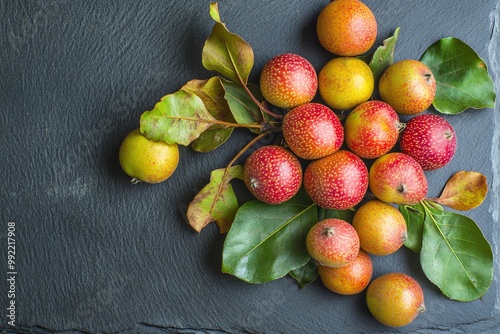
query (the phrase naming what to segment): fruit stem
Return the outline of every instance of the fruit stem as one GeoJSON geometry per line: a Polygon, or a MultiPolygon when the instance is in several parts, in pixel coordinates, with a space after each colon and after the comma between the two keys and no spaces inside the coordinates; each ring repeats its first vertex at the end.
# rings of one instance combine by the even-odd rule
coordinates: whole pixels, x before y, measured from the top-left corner
{"type": "Polygon", "coordinates": [[[261,111],[277,119],[282,119],[283,116],[272,112],[259,101],[257,100],[241,77],[237,70],[236,73],[241,84],[249,96],[257,106],[258,106],[261,111]]]}
{"type": "Polygon", "coordinates": [[[396,126],[398,133],[399,133],[405,129],[406,127],[406,123],[400,122],[396,122],[396,126]]]}
{"type": "Polygon", "coordinates": [[[226,170],[223,177],[223,179],[227,171],[235,162],[242,155],[253,145],[260,140],[266,136],[272,133],[272,130],[265,130],[267,131],[263,132],[256,137],[244,146],[235,156],[229,163],[226,167],[226,170]]]}

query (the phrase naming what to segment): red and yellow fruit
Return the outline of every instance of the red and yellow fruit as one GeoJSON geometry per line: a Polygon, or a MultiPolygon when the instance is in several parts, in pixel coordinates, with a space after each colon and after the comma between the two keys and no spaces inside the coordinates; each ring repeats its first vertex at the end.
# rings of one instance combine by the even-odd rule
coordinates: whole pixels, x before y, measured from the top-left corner
{"type": "Polygon", "coordinates": [[[310,102],[316,95],[318,84],[316,71],[311,63],[303,57],[299,55],[290,53],[286,53],[277,56],[268,61],[265,65],[261,73],[260,80],[260,89],[265,100],[275,106],[286,109],[310,102]]]}
{"type": "Polygon", "coordinates": [[[440,116],[432,114],[422,114],[414,117],[407,122],[405,130],[401,133],[400,144],[401,151],[411,156],[418,161],[424,170],[433,170],[444,167],[451,161],[456,151],[457,141],[455,132],[452,126],[447,120],[440,116]]]}
{"type": "Polygon", "coordinates": [[[416,204],[425,199],[428,189],[428,185],[426,177],[422,168],[418,162],[409,155],[399,152],[392,152],[384,155],[376,159],[370,168],[369,175],[369,187],[373,194],[379,199],[385,202],[399,204],[416,204]]]}
{"type": "Polygon", "coordinates": [[[344,137],[344,130],[339,120],[332,110],[324,105],[317,103],[308,103],[295,107],[284,115],[282,126],[282,130],[283,136],[290,150],[299,157],[305,159],[317,159],[335,153],[341,147],[344,137]]]}
{"type": "Polygon", "coordinates": [[[317,18],[317,36],[322,46],[329,51],[337,55],[344,56],[358,56],[368,51],[373,45],[377,36],[377,22],[375,17],[370,8],[360,1],[356,0],[334,0],[324,7],[317,18]]]}
{"type": "Polygon", "coordinates": [[[364,251],[361,248],[356,258],[345,266],[336,268],[319,265],[317,268],[318,275],[325,287],[334,292],[343,295],[353,295],[361,292],[369,285],[373,272],[373,265],[370,256],[364,251]]]}
{"type": "Polygon", "coordinates": [[[377,278],[370,283],[366,291],[366,300],[368,308],[374,317],[381,323],[387,326],[395,327],[399,327],[407,325],[414,321],[417,316],[425,311],[424,296],[423,291],[418,282],[411,277],[405,274],[396,272],[383,275],[377,278]]]}
{"type": "Polygon", "coordinates": [[[404,126],[399,121],[399,117],[393,108],[388,104],[382,101],[373,100],[365,102],[359,105],[353,110],[349,114],[345,121],[345,141],[350,150],[362,158],[371,159],[379,157],[388,152],[394,147],[398,140],[400,130],[404,126]]]}
{"type": "Polygon", "coordinates": [[[250,155],[245,162],[244,167],[244,182],[252,194],[258,199],[266,203],[273,204],[277,204],[282,203],[290,199],[297,193],[301,186],[302,182],[302,168],[299,161],[291,152],[280,146],[272,145],[260,147],[250,155]]]}
{"type": "Polygon", "coordinates": [[[312,162],[307,166],[304,172],[304,186],[305,190],[315,203],[322,207],[330,209],[343,210],[348,209],[358,204],[363,198],[368,187],[368,170],[363,160],[350,151],[344,150],[339,150],[336,153],[312,162]]]}
{"type": "Polygon", "coordinates": [[[354,228],[347,222],[343,220],[334,218],[328,218],[320,221],[311,227],[306,237],[306,247],[309,254],[318,264],[329,267],[342,267],[355,260],[359,252],[359,238],[354,228]]]}
{"type": "Polygon", "coordinates": [[[407,237],[407,227],[405,219],[400,211],[391,205],[378,200],[370,200],[359,207],[356,211],[353,218],[352,225],[356,230],[360,239],[360,247],[368,253],[378,256],[383,256],[392,254],[402,247],[407,237]]]}
{"type": "Polygon", "coordinates": [[[436,91],[436,83],[435,78],[431,70],[423,63],[417,60],[409,59],[405,59],[397,62],[389,66],[384,72],[380,78],[379,83],[379,92],[382,100],[390,104],[399,114],[412,115],[417,114],[424,111],[433,103],[436,91]]]}

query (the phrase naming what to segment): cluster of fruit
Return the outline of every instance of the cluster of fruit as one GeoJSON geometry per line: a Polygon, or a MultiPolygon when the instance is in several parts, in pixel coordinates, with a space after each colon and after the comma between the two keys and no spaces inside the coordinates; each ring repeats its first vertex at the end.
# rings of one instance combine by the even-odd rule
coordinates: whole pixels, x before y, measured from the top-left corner
{"type": "MultiPolygon", "coordinates": [[[[370,284],[373,268],[369,254],[380,255],[392,254],[403,245],[407,232],[406,222],[401,212],[389,204],[415,204],[425,199],[428,187],[424,171],[443,167],[452,159],[456,148],[456,138],[453,128],[443,117],[429,113],[421,114],[432,104],[436,90],[436,82],[430,69],[419,60],[403,60],[390,65],[381,76],[378,85],[381,100],[371,100],[376,85],[372,71],[365,62],[355,57],[364,53],[372,47],[377,33],[377,25],[374,15],[366,5],[356,0],[336,0],[328,4],[319,15],[317,23],[317,34],[322,45],[337,56],[326,64],[317,75],[311,63],[297,54],[281,54],[267,62],[261,73],[260,85],[264,100],[275,106],[289,110],[282,119],[282,132],[285,146],[271,145],[259,148],[248,157],[244,166],[244,181],[250,191],[257,199],[270,204],[278,204],[290,200],[303,185],[306,192],[319,207],[336,210],[345,210],[360,204],[369,189],[377,199],[362,204],[356,212],[352,224],[339,219],[329,218],[319,222],[310,229],[306,240],[307,250],[317,264],[319,277],[328,289],[341,294],[354,294],[363,291],[370,284]],[[351,110],[343,125],[333,110],[351,110]],[[400,121],[398,114],[415,116],[405,124],[400,121]],[[324,103],[311,102],[316,96],[318,91],[324,103]],[[399,140],[401,153],[393,150],[399,140]]],[[[382,276],[373,281],[367,292],[367,302],[370,310],[378,320],[387,325],[400,326],[408,324],[424,309],[422,288],[410,277],[400,273],[382,276]]]]}
{"type": "MultiPolygon", "coordinates": [[[[187,210],[188,223],[198,232],[214,220],[226,236],[223,251],[222,271],[253,283],[267,282],[289,273],[301,283],[313,281],[303,269],[314,260],[314,270],[328,289],[340,294],[351,295],[366,290],[367,307],[378,321],[389,326],[405,326],[425,309],[422,289],[414,279],[403,273],[388,273],[372,280],[373,267],[370,255],[383,256],[396,252],[403,244],[421,254],[422,270],[451,299],[468,301],[480,298],[487,290],[494,276],[491,247],[475,223],[466,217],[444,211],[436,202],[463,211],[480,205],[488,190],[484,176],[479,173],[459,173],[445,186],[449,193],[436,199],[427,198],[428,185],[424,171],[438,169],[449,163],[454,156],[457,144],[454,129],[444,118],[434,113],[424,113],[432,103],[438,112],[435,76],[422,60],[408,59],[393,63],[392,56],[373,67],[360,57],[371,49],[377,36],[377,22],[371,10],[359,0],[331,0],[317,17],[317,34],[322,46],[336,56],[318,72],[308,60],[297,54],[285,53],[270,59],[261,70],[259,86],[250,86],[247,81],[253,62],[252,48],[238,36],[228,31],[220,19],[216,2],[209,7],[215,26],[203,49],[202,62],[205,68],[221,74],[206,80],[192,80],[175,93],[163,97],[152,110],[141,114],[140,127],[125,137],[120,148],[119,157],[122,168],[136,182],[157,183],[169,179],[179,163],[179,145],[190,145],[198,152],[209,152],[224,143],[235,127],[246,127],[258,135],[239,152],[225,169],[213,170],[209,183],[194,198],[187,210]],[[283,137],[272,145],[261,146],[247,157],[243,166],[232,166],[246,150],[272,131],[283,137]],[[257,200],[239,205],[229,182],[241,178],[257,200]],[[441,230],[441,221],[423,225],[422,220],[438,214],[444,225],[454,229],[453,238],[441,230]],[[423,255],[433,253],[439,243],[446,244],[443,258],[429,259],[423,255]],[[307,203],[297,215],[297,205],[303,198],[307,203]],[[344,220],[339,218],[354,208],[354,215],[344,220]],[[416,211],[420,214],[418,222],[411,222],[416,211]],[[477,256],[470,258],[466,255],[472,248],[477,256]],[[280,240],[270,245],[265,243],[275,237],[280,240]],[[265,223],[257,219],[266,215],[265,223]],[[447,267],[444,273],[436,268],[447,267]]],[[[487,81],[484,95],[477,98],[494,101],[495,95],[483,61],[471,50],[470,61],[477,63],[477,81],[487,81]]],[[[445,39],[442,43],[455,43],[454,50],[470,47],[454,39],[445,39]]],[[[438,69],[437,73],[451,69],[455,72],[455,63],[438,69]]],[[[491,106],[466,103],[459,108],[491,106]]]]}

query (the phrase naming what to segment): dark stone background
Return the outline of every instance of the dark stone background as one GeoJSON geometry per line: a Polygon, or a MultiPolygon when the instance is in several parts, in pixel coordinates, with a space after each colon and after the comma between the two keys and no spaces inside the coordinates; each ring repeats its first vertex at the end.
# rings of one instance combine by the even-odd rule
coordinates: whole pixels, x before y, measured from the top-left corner
{"type": "MultiPolygon", "coordinates": [[[[214,223],[198,234],[188,226],[183,214],[192,197],[208,182],[210,171],[224,166],[251,136],[245,131],[236,131],[230,141],[213,153],[200,154],[182,146],[178,170],[169,181],[156,185],[131,185],[119,166],[117,154],[122,138],[137,126],[140,114],[193,78],[207,78],[213,75],[201,66],[201,49],[214,24],[209,15],[209,1],[194,0],[174,1],[14,1],[0,0],[0,226],[1,254],[7,253],[7,222],[16,222],[17,328],[7,326],[6,255],[0,256],[0,327],[3,331],[25,333],[139,333],[386,333],[495,332],[499,327],[499,290],[497,278],[484,298],[467,304],[449,300],[424,278],[417,255],[405,249],[386,258],[374,258],[375,277],[389,271],[403,271],[415,277],[423,286],[428,311],[409,326],[395,330],[378,324],[369,314],[362,294],[345,298],[328,292],[318,280],[301,290],[289,276],[264,285],[252,285],[220,272],[223,237],[214,223]]],[[[498,77],[499,2],[495,0],[471,1],[426,1],[366,0],[379,20],[378,45],[401,26],[395,59],[419,58],[430,44],[443,37],[454,36],[466,41],[489,64],[491,76],[498,77]]],[[[293,52],[307,57],[318,70],[332,57],[320,47],[315,34],[315,18],[327,1],[264,1],[220,0],[220,13],[229,30],[242,36],[255,50],[255,63],[251,79],[256,82],[263,64],[278,53],[293,52]]],[[[477,221],[496,252],[498,239],[499,183],[499,112],[498,108],[468,112],[447,118],[457,130],[459,146],[453,162],[441,171],[429,172],[430,196],[438,196],[446,180],[458,170],[478,170],[487,176],[490,192],[482,206],[465,214],[477,221]]]]}

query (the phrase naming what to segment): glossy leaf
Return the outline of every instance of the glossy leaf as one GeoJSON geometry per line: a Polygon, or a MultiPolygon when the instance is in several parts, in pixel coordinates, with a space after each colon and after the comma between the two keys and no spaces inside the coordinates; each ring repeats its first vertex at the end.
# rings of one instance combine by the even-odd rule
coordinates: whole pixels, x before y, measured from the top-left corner
{"type": "Polygon", "coordinates": [[[405,219],[407,226],[407,237],[404,243],[405,246],[413,251],[418,253],[421,251],[422,243],[422,237],[424,222],[426,218],[425,212],[423,207],[421,203],[414,205],[399,205],[399,210],[403,215],[405,219]]]}
{"type": "MultiPolygon", "coordinates": [[[[225,91],[221,82],[221,78],[216,76],[206,80],[192,80],[185,84],[181,89],[197,95],[203,102],[209,113],[216,119],[232,123],[236,122],[232,114],[229,106],[225,98],[225,91]]],[[[201,152],[208,152],[215,149],[227,141],[234,129],[233,127],[226,127],[219,125],[212,125],[195,140],[191,143],[191,147],[196,151],[201,152]]]]}
{"type": "Polygon", "coordinates": [[[233,275],[245,281],[252,283],[264,283],[282,277],[292,271],[302,267],[309,261],[310,257],[305,247],[305,237],[311,226],[318,221],[316,205],[312,203],[309,197],[303,193],[300,193],[289,201],[278,205],[271,205],[255,200],[250,201],[241,206],[237,213],[234,221],[226,237],[223,248],[222,271],[233,275]]]}
{"type": "Polygon", "coordinates": [[[201,99],[195,94],[180,90],[174,93],[164,96],[155,106],[151,111],[147,111],[142,114],[140,120],[140,124],[141,132],[149,139],[157,141],[163,140],[170,144],[175,144],[188,145],[194,140],[198,138],[202,132],[215,123],[214,117],[209,113],[201,99]]]}
{"type": "Polygon", "coordinates": [[[243,179],[243,166],[233,166],[228,169],[219,169],[212,171],[210,181],[194,198],[190,204],[187,211],[187,217],[189,223],[198,233],[211,222],[215,221],[219,225],[220,233],[226,233],[229,229],[237,212],[239,205],[230,182],[234,178],[243,179]]]}
{"type": "Polygon", "coordinates": [[[473,171],[460,171],[450,178],[446,184],[444,189],[439,198],[431,199],[438,203],[454,209],[463,211],[472,209],[479,206],[484,200],[488,191],[488,186],[486,182],[486,177],[481,173],[473,171]]]}
{"type": "Polygon", "coordinates": [[[378,47],[375,51],[370,61],[369,65],[372,70],[374,76],[374,80],[377,84],[381,75],[385,70],[389,66],[394,63],[394,55],[395,45],[397,41],[399,35],[400,27],[397,27],[392,37],[387,38],[383,41],[383,45],[378,47]]]}
{"type": "Polygon", "coordinates": [[[210,8],[210,14],[215,23],[211,33],[206,41],[202,51],[202,64],[206,69],[215,71],[231,81],[247,84],[248,78],[254,63],[254,54],[251,46],[247,43],[239,36],[233,33],[229,32],[225,25],[221,21],[218,9],[217,3],[211,3],[210,8]]]}
{"type": "Polygon", "coordinates": [[[495,103],[496,96],[493,81],[488,72],[487,65],[470,46],[458,39],[452,37],[448,37],[440,40],[429,47],[422,56],[421,61],[427,65],[433,73],[437,82],[436,94],[433,105],[439,112],[447,114],[458,114],[469,108],[479,109],[486,108],[493,108],[495,103]]]}
{"type": "Polygon", "coordinates": [[[424,203],[424,208],[429,219],[425,220],[423,231],[420,258],[422,269],[429,280],[439,287],[444,294],[451,299],[465,302],[475,300],[482,297],[487,291],[493,280],[493,256],[491,247],[479,228],[474,221],[467,217],[459,214],[431,207],[428,203],[424,203]]]}
{"type": "Polygon", "coordinates": [[[319,220],[320,220],[328,218],[334,218],[341,219],[350,223],[352,223],[352,220],[354,216],[355,212],[354,210],[338,210],[326,209],[321,207],[320,206],[318,210],[319,212],[319,220]]]}
{"type": "Polygon", "coordinates": [[[301,288],[303,288],[308,284],[314,281],[318,276],[317,267],[313,260],[311,258],[311,260],[301,267],[293,270],[289,273],[291,277],[293,277],[297,282],[301,288]]]}

